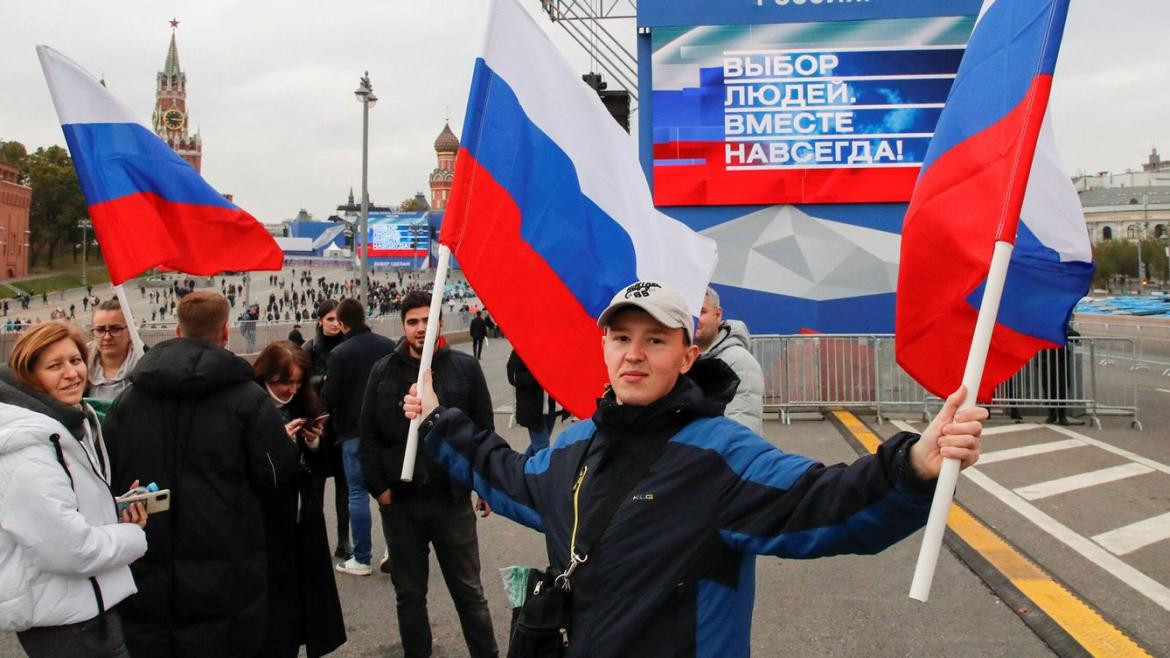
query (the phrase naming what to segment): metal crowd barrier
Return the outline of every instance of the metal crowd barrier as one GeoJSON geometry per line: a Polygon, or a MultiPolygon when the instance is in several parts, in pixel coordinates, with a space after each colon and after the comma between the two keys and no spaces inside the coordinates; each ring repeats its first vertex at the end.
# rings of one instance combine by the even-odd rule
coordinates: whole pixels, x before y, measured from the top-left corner
{"type": "MultiPolygon", "coordinates": [[[[896,364],[893,335],[832,335],[761,335],[752,337],[752,351],[762,367],[765,381],[764,406],[766,412],[778,412],[782,423],[791,423],[793,412],[818,410],[823,407],[873,409],[880,423],[889,413],[919,413],[925,422],[941,404],[896,364]]],[[[1101,415],[1130,416],[1132,426],[1141,429],[1137,405],[1136,380],[1130,366],[1137,356],[1132,338],[1073,337],[1066,348],[1042,351],[993,393],[993,400],[985,406],[1018,415],[1084,416],[1099,429],[1101,415]]]]}

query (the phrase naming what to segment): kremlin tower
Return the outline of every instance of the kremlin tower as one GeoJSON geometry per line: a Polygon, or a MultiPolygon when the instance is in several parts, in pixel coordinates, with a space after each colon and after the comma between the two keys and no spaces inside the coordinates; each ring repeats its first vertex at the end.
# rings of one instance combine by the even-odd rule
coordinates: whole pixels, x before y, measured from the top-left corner
{"type": "Polygon", "coordinates": [[[192,165],[196,171],[201,171],[202,141],[197,131],[192,137],[188,134],[189,120],[186,104],[186,76],[180,68],[175,33],[178,24],[178,20],[171,20],[172,34],[168,51],[163,70],[157,73],[156,104],[152,118],[153,129],[182,159],[192,165]]]}

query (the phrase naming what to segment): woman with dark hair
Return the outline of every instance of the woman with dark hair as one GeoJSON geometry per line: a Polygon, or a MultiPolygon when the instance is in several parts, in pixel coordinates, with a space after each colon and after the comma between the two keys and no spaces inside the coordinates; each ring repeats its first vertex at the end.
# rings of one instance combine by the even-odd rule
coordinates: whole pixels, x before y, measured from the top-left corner
{"type": "MultiPolygon", "coordinates": [[[[342,464],[340,451],[337,447],[332,426],[326,423],[322,444],[323,467],[320,474],[334,477],[336,528],[337,541],[334,556],[346,560],[352,556],[352,547],[349,534],[348,489],[342,464]]],[[[315,336],[304,343],[303,348],[311,357],[311,387],[319,394],[322,388],[330,353],[344,338],[336,313],[339,302],[333,299],[323,299],[317,305],[315,314],[317,319],[315,336]]],[[[320,497],[324,500],[323,488],[320,497]]],[[[323,477],[321,482],[322,488],[325,482],[323,477]]]]}
{"type": "Polygon", "coordinates": [[[330,557],[321,499],[323,476],[317,472],[323,457],[321,440],[325,419],[320,417],[321,407],[316,391],[304,384],[312,366],[308,354],[292,342],[285,340],[271,343],[258,356],[253,367],[255,379],[271,396],[286,423],[285,429],[302,451],[302,467],[289,485],[263,500],[267,545],[269,580],[269,627],[262,656],[295,657],[301,645],[306,645],[308,657],[321,656],[334,650],[347,640],[330,557]]]}
{"type": "Polygon", "coordinates": [[[109,460],[98,420],[92,408],[83,402],[87,373],[87,347],[77,328],[58,320],[37,325],[20,337],[0,374],[0,557],[0,630],[17,632],[18,641],[29,656],[128,656],[116,605],[137,591],[128,565],[146,553],[146,514],[139,502],[118,515],[109,486],[109,460]]]}
{"type": "Polygon", "coordinates": [[[318,303],[315,315],[317,319],[315,336],[307,341],[302,347],[309,355],[311,359],[311,374],[313,387],[319,391],[321,387],[321,380],[326,372],[329,354],[344,338],[336,313],[339,302],[333,299],[324,299],[318,303]]]}

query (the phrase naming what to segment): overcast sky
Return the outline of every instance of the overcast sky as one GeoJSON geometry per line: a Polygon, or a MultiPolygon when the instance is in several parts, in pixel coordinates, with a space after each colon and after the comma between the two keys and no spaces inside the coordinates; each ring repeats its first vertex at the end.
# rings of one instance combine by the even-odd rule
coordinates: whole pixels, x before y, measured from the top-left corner
{"type": "MultiPolygon", "coordinates": [[[[362,72],[368,68],[379,103],[371,113],[370,186],[372,202],[393,205],[421,190],[429,195],[427,176],[436,163],[432,145],[449,111],[453,131],[460,134],[473,61],[480,48],[487,4],[485,0],[342,0],[331,4],[301,0],[196,1],[120,0],[102,3],[59,0],[0,0],[0,139],[20,141],[31,147],[64,142],[33,48],[38,43],[50,45],[106,79],[110,90],[148,121],[153,108],[156,72],[162,68],[171,32],[168,19],[179,18],[178,43],[181,65],[187,74],[189,119],[204,139],[203,174],[219,191],[234,193],[236,202],[266,223],[291,218],[302,207],[322,219],[344,200],[350,187],[360,188],[361,107],[352,96],[362,72]]],[[[1082,0],[1073,3],[1064,39],[1052,104],[1058,141],[1070,173],[1137,168],[1155,144],[1170,158],[1170,61],[1165,52],[1165,32],[1170,23],[1170,4],[1160,0],[1128,0],[1122,3],[1082,0]]],[[[539,0],[521,0],[582,73],[590,69],[589,57],[541,12],[539,0]]],[[[611,21],[609,27],[633,43],[633,21],[611,21]]]]}

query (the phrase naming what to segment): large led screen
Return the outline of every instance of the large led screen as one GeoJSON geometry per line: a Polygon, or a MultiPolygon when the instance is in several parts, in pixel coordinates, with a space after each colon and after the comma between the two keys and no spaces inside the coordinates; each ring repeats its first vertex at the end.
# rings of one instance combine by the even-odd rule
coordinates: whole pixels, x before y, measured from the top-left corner
{"type": "Polygon", "coordinates": [[[424,266],[429,255],[430,243],[430,230],[427,221],[414,213],[406,216],[393,215],[371,215],[369,219],[369,257],[381,259],[381,263],[399,267],[409,267],[416,268],[424,266]]]}
{"type": "Polygon", "coordinates": [[[683,206],[901,202],[908,200],[976,18],[972,15],[795,23],[654,28],[652,35],[652,120],[654,201],[659,206],[683,206]]]}

